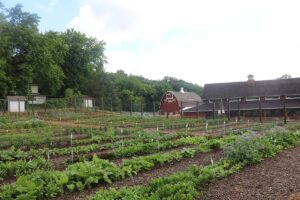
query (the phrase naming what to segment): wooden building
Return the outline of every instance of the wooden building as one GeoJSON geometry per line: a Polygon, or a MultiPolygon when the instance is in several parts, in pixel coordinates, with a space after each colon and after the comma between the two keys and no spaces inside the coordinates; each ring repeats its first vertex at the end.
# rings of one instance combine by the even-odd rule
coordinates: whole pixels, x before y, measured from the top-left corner
{"type": "Polygon", "coordinates": [[[25,107],[26,97],[22,96],[7,96],[7,104],[8,112],[25,112],[25,107]]]}
{"type": "Polygon", "coordinates": [[[194,115],[198,111],[200,116],[208,117],[212,118],[221,115],[229,117],[277,117],[287,116],[292,117],[300,114],[300,78],[281,79],[271,80],[256,81],[253,79],[253,75],[249,75],[247,81],[243,82],[205,84],[202,98],[203,100],[203,104],[199,105],[197,109],[192,108],[185,111],[184,116],[194,115]]]}
{"type": "Polygon", "coordinates": [[[195,93],[193,92],[184,92],[182,88],[180,92],[170,91],[166,92],[163,96],[161,100],[160,107],[160,114],[163,115],[179,115],[186,110],[192,108],[196,107],[202,103],[201,97],[195,93]]]}

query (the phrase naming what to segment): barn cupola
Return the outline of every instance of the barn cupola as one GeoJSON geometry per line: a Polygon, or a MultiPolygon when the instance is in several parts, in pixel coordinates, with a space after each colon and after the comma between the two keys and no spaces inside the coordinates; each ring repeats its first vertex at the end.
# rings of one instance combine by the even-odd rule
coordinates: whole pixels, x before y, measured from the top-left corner
{"type": "Polygon", "coordinates": [[[247,83],[249,85],[254,85],[255,81],[254,79],[254,75],[250,74],[246,77],[248,78],[247,83]]]}

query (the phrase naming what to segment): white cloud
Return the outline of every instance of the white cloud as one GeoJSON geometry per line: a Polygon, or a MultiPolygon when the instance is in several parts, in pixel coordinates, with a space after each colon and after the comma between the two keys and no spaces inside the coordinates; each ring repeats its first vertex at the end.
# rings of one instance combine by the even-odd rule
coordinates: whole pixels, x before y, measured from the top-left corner
{"type": "Polygon", "coordinates": [[[172,76],[196,83],[201,84],[212,82],[234,81],[245,80],[248,74],[253,73],[256,79],[272,79],[288,73],[295,77],[300,75],[298,68],[300,64],[300,26],[299,22],[300,16],[298,10],[300,2],[296,1],[287,1],[283,2],[278,0],[231,1],[215,0],[210,1],[190,0],[142,0],[84,0],[80,12],[67,26],[84,32],[88,35],[96,37],[107,42],[107,54],[109,61],[107,68],[108,72],[122,69],[129,73],[142,75],[149,78],[159,79],[165,76],[172,76]]]}

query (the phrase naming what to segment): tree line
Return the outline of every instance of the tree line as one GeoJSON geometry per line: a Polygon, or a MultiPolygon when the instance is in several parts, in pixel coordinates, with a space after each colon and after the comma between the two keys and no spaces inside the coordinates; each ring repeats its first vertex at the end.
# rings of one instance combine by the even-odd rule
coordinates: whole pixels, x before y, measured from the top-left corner
{"type": "Polygon", "coordinates": [[[109,101],[115,105],[122,105],[123,101],[123,108],[129,106],[128,102],[142,102],[146,109],[152,107],[153,102],[159,102],[163,94],[169,90],[179,91],[182,86],[187,91],[192,91],[201,95],[202,91],[201,86],[171,77],[165,77],[161,80],[150,80],[141,76],[129,75],[120,70],[115,73],[105,72],[104,65],[108,62],[105,54],[105,42],[92,37],[89,37],[82,33],[73,29],[68,29],[62,32],[49,31],[42,33],[38,30],[40,18],[37,14],[26,12],[22,10],[22,5],[18,4],[11,8],[6,8],[0,1],[0,98],[6,98],[7,95],[29,95],[32,83],[38,85],[41,93],[53,97],[61,97],[84,94],[94,97],[97,102],[109,101]]]}

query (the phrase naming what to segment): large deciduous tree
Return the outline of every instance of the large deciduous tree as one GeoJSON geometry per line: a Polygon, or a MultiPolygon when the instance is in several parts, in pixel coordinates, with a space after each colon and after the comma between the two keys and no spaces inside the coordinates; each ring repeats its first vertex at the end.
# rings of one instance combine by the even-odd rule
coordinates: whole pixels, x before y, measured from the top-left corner
{"type": "Polygon", "coordinates": [[[106,58],[104,54],[104,50],[105,44],[103,41],[98,41],[94,38],[88,38],[85,34],[78,32],[73,29],[68,29],[67,31],[62,33],[62,36],[68,46],[68,50],[65,56],[64,61],[62,65],[62,68],[66,77],[65,82],[65,88],[73,88],[76,90],[83,90],[86,88],[81,84],[89,80],[99,73],[103,72],[103,68],[105,61],[106,63],[106,58]]]}

